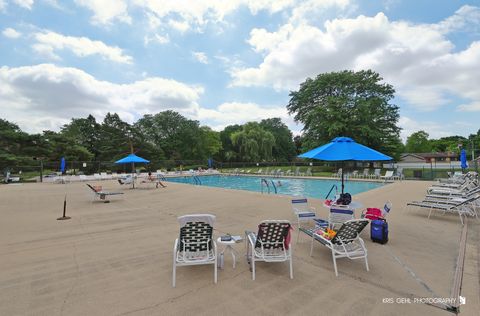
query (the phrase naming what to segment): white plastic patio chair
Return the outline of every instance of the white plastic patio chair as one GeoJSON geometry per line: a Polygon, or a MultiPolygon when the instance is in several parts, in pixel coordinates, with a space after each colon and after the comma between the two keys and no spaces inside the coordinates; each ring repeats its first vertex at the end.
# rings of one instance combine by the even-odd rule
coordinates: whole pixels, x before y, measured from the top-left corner
{"type": "Polygon", "coordinates": [[[175,241],[173,251],[173,273],[172,286],[176,287],[176,270],[177,266],[185,266],[198,265],[213,264],[214,268],[214,283],[217,283],[217,249],[216,244],[213,238],[213,227],[215,220],[215,216],[210,214],[193,214],[177,217],[180,224],[180,236],[175,241]]]}
{"type": "Polygon", "coordinates": [[[261,222],[258,228],[258,233],[256,234],[250,231],[246,231],[247,262],[251,265],[252,276],[252,280],[255,280],[256,267],[255,262],[257,261],[272,262],[282,262],[289,261],[289,266],[290,278],[293,279],[293,271],[292,252],[290,236],[291,225],[289,221],[283,220],[266,220],[261,222]]]}

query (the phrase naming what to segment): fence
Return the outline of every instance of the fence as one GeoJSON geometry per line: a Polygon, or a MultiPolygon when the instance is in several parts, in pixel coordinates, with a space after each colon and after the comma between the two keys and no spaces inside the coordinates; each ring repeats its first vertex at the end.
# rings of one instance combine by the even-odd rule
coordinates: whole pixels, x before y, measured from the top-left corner
{"type": "MultiPolygon", "coordinates": [[[[415,164],[399,163],[392,164],[353,162],[331,162],[308,160],[296,160],[289,162],[283,161],[261,162],[227,162],[213,161],[212,167],[221,171],[236,169],[247,171],[249,170],[254,173],[261,169],[273,168],[278,169],[295,171],[298,168],[303,173],[309,168],[314,176],[330,176],[341,167],[347,173],[357,170],[361,171],[365,168],[372,168],[393,169],[402,168],[406,179],[418,179],[429,180],[447,177],[447,172],[453,172],[461,170],[458,163],[447,164],[443,163],[431,164],[415,164]]],[[[52,161],[32,160],[32,163],[27,164],[11,165],[3,169],[4,173],[9,170],[12,175],[18,175],[24,180],[36,181],[51,173],[59,172],[60,165],[60,161],[52,161]]],[[[66,172],[69,174],[90,174],[103,172],[132,173],[132,164],[118,165],[110,161],[66,161],[66,172]]],[[[152,161],[148,164],[135,164],[135,171],[154,171],[159,170],[176,171],[202,168],[206,170],[209,166],[206,160],[159,160],[157,161],[152,161]]],[[[476,170],[478,173],[478,165],[471,165],[471,170],[476,170]]]]}

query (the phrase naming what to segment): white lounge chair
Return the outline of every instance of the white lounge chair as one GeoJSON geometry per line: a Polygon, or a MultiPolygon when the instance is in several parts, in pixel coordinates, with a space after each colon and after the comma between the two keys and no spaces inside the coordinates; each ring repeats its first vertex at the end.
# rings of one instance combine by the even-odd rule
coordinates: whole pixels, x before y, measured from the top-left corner
{"type": "Polygon", "coordinates": [[[297,221],[297,231],[298,229],[297,238],[297,242],[298,240],[299,234],[302,222],[308,222],[316,218],[316,212],[315,208],[309,206],[307,198],[297,198],[291,200],[292,208],[292,209],[297,221]]]}
{"type": "Polygon", "coordinates": [[[351,220],[354,219],[354,210],[349,207],[348,205],[332,205],[330,208],[328,222],[328,227],[332,229],[334,229],[339,226],[346,222],[351,220]]]}
{"type": "Polygon", "coordinates": [[[247,260],[251,266],[252,276],[252,280],[255,280],[256,267],[255,264],[256,261],[272,262],[282,262],[289,261],[290,278],[293,279],[293,271],[292,252],[290,236],[291,225],[290,222],[283,220],[268,220],[261,222],[258,228],[258,232],[256,235],[254,232],[246,231],[247,255],[247,260]]]}
{"type": "Polygon", "coordinates": [[[213,227],[215,220],[215,216],[210,214],[194,214],[177,217],[180,224],[180,237],[175,240],[173,251],[173,271],[172,286],[176,287],[176,270],[177,266],[185,266],[198,265],[213,264],[214,268],[214,283],[217,283],[217,247],[213,237],[213,227]]]}
{"type": "Polygon", "coordinates": [[[87,183],[86,185],[93,191],[93,200],[97,199],[97,198],[105,203],[108,203],[107,197],[110,196],[121,195],[125,193],[121,192],[112,192],[104,191],[101,186],[93,186],[87,183]]]}
{"type": "Polygon", "coordinates": [[[302,229],[303,232],[312,237],[310,251],[310,256],[312,256],[313,250],[314,240],[331,250],[334,267],[335,275],[338,276],[338,272],[337,268],[336,259],[341,258],[348,258],[353,260],[358,259],[365,259],[366,270],[369,271],[367,252],[363,239],[359,237],[360,232],[368,225],[369,221],[364,219],[358,219],[349,221],[343,224],[336,234],[331,240],[323,236],[320,232],[321,228],[307,229],[302,229]]]}
{"type": "Polygon", "coordinates": [[[383,179],[385,183],[388,180],[393,180],[394,171],[392,170],[387,170],[385,173],[385,175],[379,177],[381,178],[379,179],[383,179]]]}

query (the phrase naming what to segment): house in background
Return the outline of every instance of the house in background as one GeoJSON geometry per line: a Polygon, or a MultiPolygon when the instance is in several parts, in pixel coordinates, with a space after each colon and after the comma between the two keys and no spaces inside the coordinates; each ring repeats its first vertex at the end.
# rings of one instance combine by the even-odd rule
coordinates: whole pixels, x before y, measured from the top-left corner
{"type": "Polygon", "coordinates": [[[401,154],[400,161],[398,162],[405,163],[428,163],[432,162],[445,163],[459,161],[459,154],[451,152],[439,152],[435,153],[407,153],[401,154]]]}

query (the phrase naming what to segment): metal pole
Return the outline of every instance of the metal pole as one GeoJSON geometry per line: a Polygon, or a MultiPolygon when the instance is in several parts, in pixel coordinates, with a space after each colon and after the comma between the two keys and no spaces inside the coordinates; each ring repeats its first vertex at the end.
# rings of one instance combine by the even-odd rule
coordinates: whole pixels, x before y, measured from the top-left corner
{"type": "Polygon", "coordinates": [[[43,182],[43,160],[40,160],[40,182],[43,182]]]}

